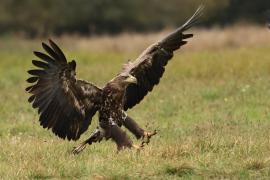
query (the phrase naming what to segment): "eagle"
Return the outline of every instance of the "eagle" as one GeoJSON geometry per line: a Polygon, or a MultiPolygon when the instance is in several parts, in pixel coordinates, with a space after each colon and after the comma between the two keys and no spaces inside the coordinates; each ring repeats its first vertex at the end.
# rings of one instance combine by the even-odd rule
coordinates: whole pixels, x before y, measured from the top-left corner
{"type": "Polygon", "coordinates": [[[40,60],[31,60],[35,68],[27,72],[31,75],[26,81],[32,84],[25,90],[31,94],[28,101],[38,112],[40,125],[44,128],[51,129],[54,134],[63,139],[72,140],[76,141],[88,128],[94,115],[98,112],[99,121],[98,125],[88,139],[83,142],[73,149],[74,154],[80,153],[86,146],[104,139],[111,139],[117,144],[117,150],[134,147],[139,150],[145,144],[149,143],[151,137],[156,134],[155,130],[151,132],[146,130],[139,126],[134,119],[127,115],[126,111],[141,102],[146,95],[153,90],[154,86],[159,83],[168,62],[173,56],[175,51],[187,43],[187,39],[193,37],[192,33],[184,33],[195,24],[202,14],[203,6],[199,6],[193,15],[181,26],[164,38],[149,46],[136,60],[125,63],[120,73],[101,88],[89,82],[82,80],[76,79],[76,60],[68,61],[65,55],[56,43],[49,39],[49,44],[41,43],[45,53],[34,51],[34,55],[40,60]],[[125,131],[120,128],[123,126],[137,138],[142,140],[140,145],[135,145],[128,136],[125,131]]]}

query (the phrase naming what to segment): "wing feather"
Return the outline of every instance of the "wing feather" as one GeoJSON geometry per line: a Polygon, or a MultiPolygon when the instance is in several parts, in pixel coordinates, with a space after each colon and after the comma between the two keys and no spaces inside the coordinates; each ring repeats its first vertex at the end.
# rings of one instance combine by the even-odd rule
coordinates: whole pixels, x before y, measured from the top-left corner
{"type": "Polygon", "coordinates": [[[49,40],[50,46],[44,43],[42,45],[47,54],[40,52],[33,52],[40,60],[33,60],[32,64],[40,69],[29,70],[28,73],[32,76],[26,80],[30,83],[34,83],[25,90],[31,94],[32,94],[28,100],[32,105],[33,108],[37,108],[40,116],[39,120],[42,127],[45,128],[52,129],[52,132],[61,138],[71,140],[77,140],[83,132],[85,132],[91,123],[91,119],[99,108],[101,89],[90,83],[75,78],[76,61],[67,62],[65,55],[57,45],[51,40],[49,40]]]}
{"type": "Polygon", "coordinates": [[[187,20],[184,24],[173,32],[168,35],[164,38],[156,43],[148,47],[134,62],[130,62],[124,65],[123,71],[132,75],[136,77],[138,82],[136,85],[132,84],[127,87],[125,96],[124,105],[125,110],[131,108],[140,102],[148,93],[148,92],[152,91],[153,87],[158,84],[165,70],[165,66],[166,66],[168,62],[173,56],[174,51],[178,49],[187,43],[187,39],[193,37],[193,34],[184,34],[184,32],[193,26],[198,20],[202,14],[203,6],[200,6],[196,11],[191,18],[187,20]]]}
{"type": "Polygon", "coordinates": [[[48,69],[49,68],[48,64],[41,61],[33,60],[32,59],[32,64],[40,68],[44,69],[48,69]]]}
{"type": "Polygon", "coordinates": [[[55,65],[56,63],[51,57],[43,53],[34,51],[34,54],[42,60],[45,61],[51,65],[55,65]]]}

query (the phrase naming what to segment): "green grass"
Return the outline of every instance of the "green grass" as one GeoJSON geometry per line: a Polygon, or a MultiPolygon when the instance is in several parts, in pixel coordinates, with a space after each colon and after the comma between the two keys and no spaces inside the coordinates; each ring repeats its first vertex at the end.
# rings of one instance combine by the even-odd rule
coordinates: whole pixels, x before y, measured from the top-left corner
{"type": "MultiPolygon", "coordinates": [[[[1,104],[0,113],[0,179],[91,179],[188,179],[268,179],[270,175],[270,130],[270,47],[261,47],[259,48],[238,48],[234,49],[190,51],[183,50],[176,55],[166,68],[166,72],[159,85],[138,105],[128,112],[141,126],[151,130],[158,129],[158,135],[154,136],[149,145],[145,147],[143,151],[126,150],[117,154],[115,144],[109,141],[88,146],[82,154],[74,157],[71,153],[72,147],[80,143],[64,141],[56,137],[49,131],[42,129],[39,125],[37,114],[27,102],[28,95],[23,89],[28,85],[24,82],[27,77],[26,71],[31,67],[31,59],[35,58],[31,55],[32,48],[10,48],[0,48],[0,100],[1,104]]],[[[119,72],[122,63],[126,61],[127,57],[136,57],[135,54],[98,53],[68,49],[68,58],[76,57],[77,62],[78,77],[91,81],[101,86],[119,72]]],[[[86,139],[96,124],[97,116],[89,130],[79,141],[86,139]]],[[[140,143],[132,137],[136,144],[140,143]]]]}

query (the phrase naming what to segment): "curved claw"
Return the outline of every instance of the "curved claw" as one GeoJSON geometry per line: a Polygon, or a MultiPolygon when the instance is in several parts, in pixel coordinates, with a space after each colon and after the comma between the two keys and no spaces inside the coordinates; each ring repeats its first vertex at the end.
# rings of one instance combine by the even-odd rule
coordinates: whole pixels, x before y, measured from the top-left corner
{"type": "Polygon", "coordinates": [[[142,145],[137,145],[133,144],[132,147],[136,149],[138,151],[142,150],[144,146],[141,144],[142,145]]]}
{"type": "Polygon", "coordinates": [[[78,146],[73,148],[72,152],[74,155],[78,154],[85,149],[86,145],[88,144],[90,145],[95,142],[99,142],[103,139],[103,135],[100,131],[99,129],[96,129],[87,140],[78,145],[78,146]]]}
{"type": "Polygon", "coordinates": [[[78,146],[73,148],[72,153],[75,155],[79,154],[79,153],[85,149],[87,143],[84,142],[82,143],[78,146]]]}
{"type": "Polygon", "coordinates": [[[153,136],[157,134],[157,130],[152,131],[154,132],[144,132],[144,135],[142,140],[141,147],[145,146],[144,145],[149,143],[152,136],[153,136]]]}

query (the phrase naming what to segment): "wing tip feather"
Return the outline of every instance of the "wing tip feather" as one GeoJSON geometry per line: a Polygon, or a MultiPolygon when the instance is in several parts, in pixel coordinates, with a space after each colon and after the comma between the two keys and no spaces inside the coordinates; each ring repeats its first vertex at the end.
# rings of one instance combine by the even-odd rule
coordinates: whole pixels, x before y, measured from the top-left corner
{"type": "Polygon", "coordinates": [[[190,28],[195,24],[198,22],[199,18],[203,15],[203,10],[204,12],[205,6],[203,4],[199,5],[199,6],[194,13],[180,28],[181,31],[184,31],[190,28]]]}

